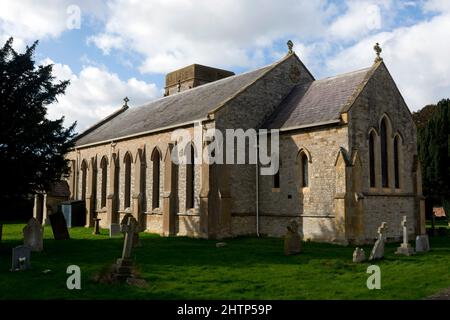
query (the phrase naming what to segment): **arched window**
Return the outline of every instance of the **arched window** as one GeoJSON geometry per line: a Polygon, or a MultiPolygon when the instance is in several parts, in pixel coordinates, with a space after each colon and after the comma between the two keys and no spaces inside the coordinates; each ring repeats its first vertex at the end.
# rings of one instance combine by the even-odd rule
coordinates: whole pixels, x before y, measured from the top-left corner
{"type": "Polygon", "coordinates": [[[155,148],[152,153],[151,159],[153,168],[152,175],[152,209],[159,208],[160,192],[160,163],[161,155],[158,149],[156,148],[155,148]]]}
{"type": "Polygon", "coordinates": [[[101,172],[101,208],[102,208],[106,207],[107,189],[107,173],[108,161],[106,157],[103,157],[100,164],[101,172]]]}
{"type": "Polygon", "coordinates": [[[369,136],[369,159],[370,179],[370,187],[374,188],[376,185],[375,163],[375,144],[376,140],[375,133],[372,131],[369,136]]]}
{"type": "Polygon", "coordinates": [[[388,157],[388,130],[386,120],[387,122],[386,118],[383,118],[381,122],[380,132],[381,144],[381,165],[382,183],[382,187],[385,188],[389,187],[389,175],[388,170],[389,172],[388,157]]]}
{"type": "Polygon", "coordinates": [[[400,150],[400,140],[399,136],[396,136],[394,140],[394,172],[395,184],[395,188],[399,189],[400,187],[400,174],[399,170],[400,162],[399,156],[400,150]]]}
{"type": "Polygon", "coordinates": [[[302,187],[307,187],[309,186],[308,163],[308,159],[307,155],[303,152],[301,154],[301,183],[302,187]]]}
{"type": "Polygon", "coordinates": [[[192,144],[188,145],[185,150],[186,154],[186,205],[186,209],[189,209],[194,208],[195,204],[194,198],[195,182],[194,163],[195,153],[194,148],[192,144]]]}
{"type": "Polygon", "coordinates": [[[86,195],[87,177],[87,164],[85,160],[83,160],[81,166],[81,200],[85,200],[86,199],[86,195]]]}
{"type": "Polygon", "coordinates": [[[127,153],[124,158],[125,171],[124,174],[124,183],[125,181],[124,188],[124,208],[130,208],[131,204],[131,167],[132,161],[131,154],[127,153]]]}

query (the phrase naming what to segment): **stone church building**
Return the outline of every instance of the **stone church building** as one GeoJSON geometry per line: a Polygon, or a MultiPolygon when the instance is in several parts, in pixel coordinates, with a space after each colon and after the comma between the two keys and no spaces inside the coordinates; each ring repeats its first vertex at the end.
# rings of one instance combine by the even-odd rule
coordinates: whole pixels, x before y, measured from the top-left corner
{"type": "MultiPolygon", "coordinates": [[[[317,81],[290,46],[288,54],[279,61],[256,70],[237,75],[228,71],[197,65],[192,65],[167,74],[164,97],[139,107],[128,108],[127,98],[123,107],[76,137],[76,146],[66,156],[70,162],[71,172],[68,178],[72,199],[85,200],[88,225],[92,225],[94,217],[100,218],[101,227],[109,228],[111,223],[118,223],[125,213],[132,213],[145,231],[167,236],[172,235],[212,238],[220,238],[253,234],[282,237],[290,220],[295,219],[305,239],[346,244],[372,242],[381,223],[387,222],[387,239],[398,239],[402,236],[401,220],[404,215],[408,217],[411,235],[425,234],[425,227],[420,168],[417,157],[416,129],[409,110],[377,49],[375,63],[367,68],[317,81]],[[182,127],[193,134],[194,123],[201,123],[202,132],[212,127],[223,132],[227,129],[279,129],[280,170],[272,176],[260,174],[255,164],[192,164],[178,165],[170,161],[175,142],[171,140],[171,132],[182,127]]],[[[202,135],[203,147],[210,142],[202,135]]]]}

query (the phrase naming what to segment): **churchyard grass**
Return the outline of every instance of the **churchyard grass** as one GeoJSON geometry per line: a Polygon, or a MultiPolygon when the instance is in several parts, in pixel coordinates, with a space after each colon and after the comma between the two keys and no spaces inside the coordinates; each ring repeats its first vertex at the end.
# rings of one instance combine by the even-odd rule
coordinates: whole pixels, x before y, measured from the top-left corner
{"type": "MultiPolygon", "coordinates": [[[[31,270],[11,273],[11,248],[22,244],[22,232],[24,224],[4,224],[3,239],[0,245],[0,299],[420,299],[431,295],[442,289],[450,287],[450,237],[431,237],[431,252],[408,257],[393,254],[399,243],[387,244],[385,260],[356,264],[352,262],[353,246],[345,247],[328,244],[304,242],[301,255],[284,256],[283,239],[246,237],[226,240],[227,246],[216,248],[216,241],[175,237],[166,238],[150,234],[141,234],[142,247],[133,249],[132,257],[142,277],[149,284],[143,288],[122,284],[99,284],[92,279],[111,265],[121,254],[123,241],[121,237],[109,239],[108,230],[101,230],[101,235],[92,235],[92,229],[80,228],[69,229],[71,240],[54,241],[50,226],[45,227],[44,251],[31,253],[31,270]],[[78,265],[81,269],[81,290],[68,290],[66,286],[67,277],[66,270],[69,265],[78,265]],[[381,269],[381,290],[367,290],[366,282],[370,275],[365,272],[370,264],[377,264],[381,269]]],[[[366,256],[370,254],[371,246],[364,246],[366,256]]]]}

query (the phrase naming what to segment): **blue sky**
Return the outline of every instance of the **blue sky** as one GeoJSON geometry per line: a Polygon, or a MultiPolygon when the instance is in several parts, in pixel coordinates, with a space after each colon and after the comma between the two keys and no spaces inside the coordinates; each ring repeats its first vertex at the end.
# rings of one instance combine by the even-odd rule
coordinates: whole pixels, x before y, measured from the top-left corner
{"type": "Polygon", "coordinates": [[[48,107],[49,116],[55,119],[65,115],[67,125],[76,120],[81,131],[120,107],[124,96],[128,96],[132,107],[162,96],[165,73],[193,62],[227,69],[240,73],[274,62],[287,53],[286,41],[291,38],[295,44],[294,50],[317,79],[369,66],[374,60],[373,44],[378,41],[382,46],[384,59],[410,108],[416,110],[450,95],[450,0],[397,1],[393,0],[330,1],[324,0],[245,0],[153,0],[147,1],[127,0],[89,1],[21,0],[0,0],[0,43],[12,35],[15,39],[15,48],[20,51],[35,40],[40,41],[36,54],[36,61],[41,64],[54,63],[54,75],[60,80],[71,79],[71,85],[58,103],[48,107]]]}

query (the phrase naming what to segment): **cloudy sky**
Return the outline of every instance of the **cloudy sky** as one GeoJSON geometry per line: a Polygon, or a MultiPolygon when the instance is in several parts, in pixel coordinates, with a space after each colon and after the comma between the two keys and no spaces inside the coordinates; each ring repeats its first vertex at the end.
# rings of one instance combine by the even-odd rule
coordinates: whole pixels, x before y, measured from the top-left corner
{"type": "Polygon", "coordinates": [[[86,0],[0,0],[0,43],[4,43],[8,37],[14,36],[16,50],[22,50],[36,39],[40,41],[36,54],[36,61],[40,64],[54,63],[54,74],[61,80],[70,79],[71,85],[57,103],[48,107],[50,118],[66,117],[66,125],[78,120],[77,130],[81,131],[120,107],[125,96],[130,97],[130,107],[161,97],[166,73],[182,66],[197,63],[228,69],[238,73],[272,63],[287,53],[286,43],[288,39],[294,40],[296,52],[317,79],[372,65],[374,57],[373,44],[378,41],[382,46],[384,59],[411,110],[416,110],[450,95],[450,0],[401,1],[397,0],[348,0],[344,1],[310,0],[153,0],[146,1],[126,0],[90,1],[86,0]]]}

